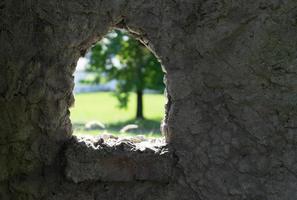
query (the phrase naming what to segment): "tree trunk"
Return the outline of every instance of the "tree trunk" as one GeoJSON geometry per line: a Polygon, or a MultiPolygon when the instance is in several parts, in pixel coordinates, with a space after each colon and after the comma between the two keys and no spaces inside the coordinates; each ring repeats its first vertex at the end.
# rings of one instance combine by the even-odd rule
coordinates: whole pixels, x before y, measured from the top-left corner
{"type": "Polygon", "coordinates": [[[136,119],[144,119],[143,112],[143,90],[137,90],[137,106],[136,115],[136,119]]]}

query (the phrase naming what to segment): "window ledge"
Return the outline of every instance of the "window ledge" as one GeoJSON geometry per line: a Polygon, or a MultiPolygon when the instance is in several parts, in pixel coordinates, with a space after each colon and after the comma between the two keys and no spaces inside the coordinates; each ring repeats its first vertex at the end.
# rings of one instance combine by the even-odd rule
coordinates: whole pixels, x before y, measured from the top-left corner
{"type": "Polygon", "coordinates": [[[145,181],[168,182],[172,174],[172,168],[174,164],[174,160],[171,152],[170,152],[165,144],[152,144],[148,143],[138,144],[128,140],[120,140],[114,144],[110,145],[99,138],[91,137],[93,138],[78,138],[74,136],[70,143],[68,143],[65,151],[66,161],[65,176],[70,180],[76,183],[87,181],[121,182],[136,181],[145,181]]]}

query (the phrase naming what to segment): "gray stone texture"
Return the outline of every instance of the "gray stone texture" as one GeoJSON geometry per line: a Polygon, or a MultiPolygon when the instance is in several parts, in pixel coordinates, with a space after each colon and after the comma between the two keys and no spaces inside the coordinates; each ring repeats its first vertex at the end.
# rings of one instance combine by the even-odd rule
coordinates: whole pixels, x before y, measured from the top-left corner
{"type": "MultiPolygon", "coordinates": [[[[297,200],[297,194],[297,1],[292,0],[110,0],[0,0],[0,199],[8,200],[157,200],[297,200]],[[154,167],[160,166],[159,171],[147,170],[154,175],[160,174],[160,178],[132,178],[125,181],[106,179],[96,173],[84,180],[78,166],[85,157],[90,171],[98,170],[97,156],[102,156],[100,150],[87,150],[87,145],[76,144],[71,135],[71,123],[69,117],[69,108],[73,103],[73,74],[78,57],[84,54],[91,45],[115,27],[124,28],[147,45],[158,57],[162,63],[166,72],[168,102],[163,130],[168,142],[168,158],[162,159],[157,154],[139,155],[135,152],[126,152],[128,158],[136,162],[136,168],[143,165],[137,161],[154,162],[148,165],[154,167]],[[171,170],[170,180],[166,178],[165,168],[171,170]],[[76,154],[70,153],[77,150],[80,145],[81,151],[76,154]]],[[[97,172],[104,174],[105,170],[97,172]]],[[[113,158],[114,152],[109,155],[113,158]]]]}
{"type": "Polygon", "coordinates": [[[70,144],[68,144],[65,152],[66,160],[65,174],[67,178],[76,183],[87,181],[123,182],[140,181],[162,182],[169,183],[172,177],[174,162],[176,162],[170,150],[165,147],[167,146],[159,146],[159,148],[153,148],[137,145],[128,140],[126,141],[120,141],[112,145],[110,145],[102,140],[98,139],[90,140],[84,138],[78,140],[74,137],[70,144]]]}

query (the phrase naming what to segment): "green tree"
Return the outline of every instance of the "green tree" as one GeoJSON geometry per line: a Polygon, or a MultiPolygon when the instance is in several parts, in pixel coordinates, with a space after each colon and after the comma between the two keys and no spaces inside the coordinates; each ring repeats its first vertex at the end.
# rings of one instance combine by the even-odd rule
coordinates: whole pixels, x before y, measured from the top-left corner
{"type": "Polygon", "coordinates": [[[163,77],[163,73],[160,64],[154,55],[142,44],[130,36],[126,31],[116,30],[108,34],[98,43],[92,47],[90,63],[88,70],[92,72],[96,72],[96,82],[107,82],[113,80],[117,80],[116,89],[114,93],[119,102],[119,108],[127,108],[130,92],[135,92],[137,97],[136,119],[144,119],[143,110],[143,93],[144,89],[153,89],[161,92],[164,90],[163,77]]]}

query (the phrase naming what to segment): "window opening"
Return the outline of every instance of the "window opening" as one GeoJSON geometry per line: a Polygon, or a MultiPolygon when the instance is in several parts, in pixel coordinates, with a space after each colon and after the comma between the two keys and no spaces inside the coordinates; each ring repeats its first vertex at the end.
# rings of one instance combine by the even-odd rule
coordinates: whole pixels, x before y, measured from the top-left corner
{"type": "Polygon", "coordinates": [[[150,50],[123,30],[115,30],[109,33],[91,48],[86,55],[78,60],[76,70],[74,74],[75,80],[75,86],[74,90],[75,104],[71,110],[71,119],[73,127],[73,134],[79,136],[97,136],[101,137],[105,140],[109,140],[121,138],[128,138],[136,142],[144,142],[151,141],[163,143],[164,139],[160,131],[160,124],[164,116],[164,106],[165,102],[163,77],[164,75],[160,63],[150,50]]]}

